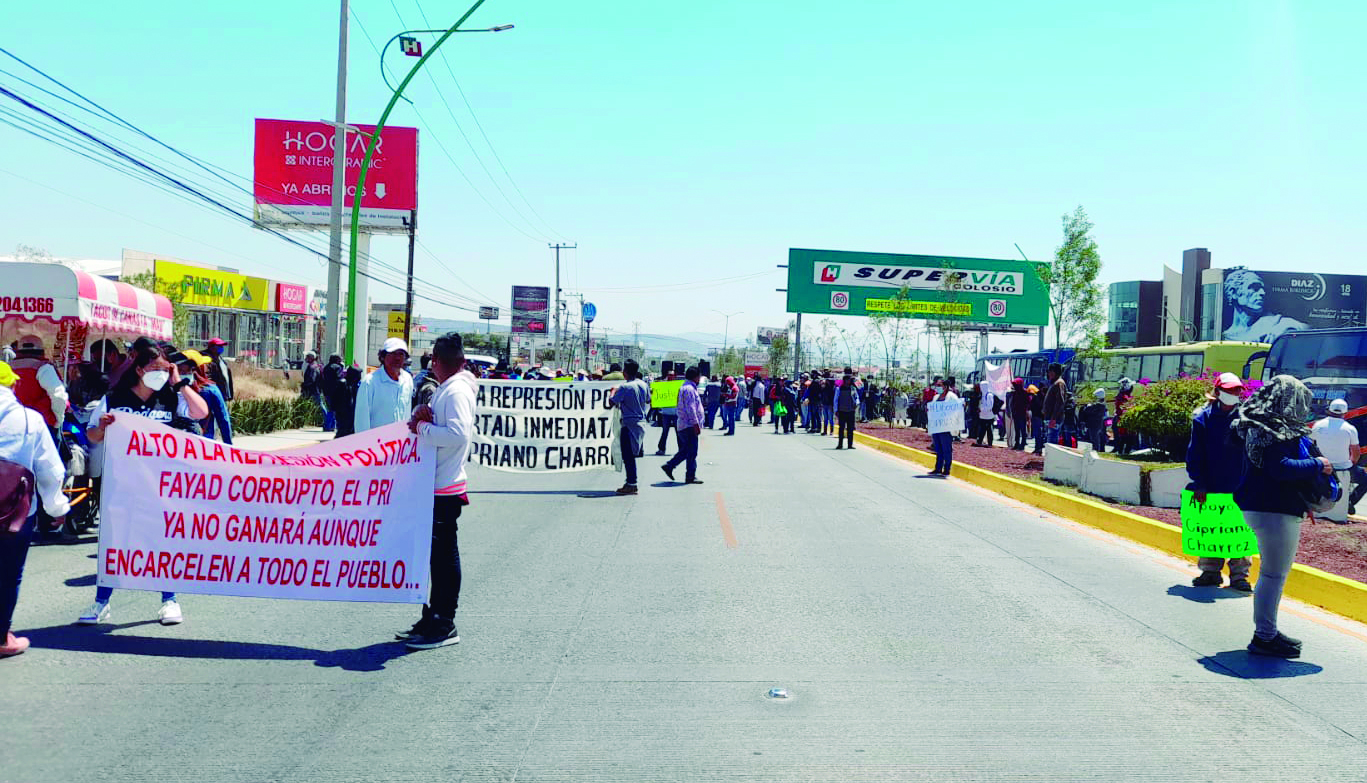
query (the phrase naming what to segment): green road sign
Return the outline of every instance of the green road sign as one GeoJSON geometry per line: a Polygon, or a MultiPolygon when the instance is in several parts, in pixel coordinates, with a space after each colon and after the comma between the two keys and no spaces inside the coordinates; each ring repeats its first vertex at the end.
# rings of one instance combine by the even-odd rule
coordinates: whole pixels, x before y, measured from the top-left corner
{"type": "Polygon", "coordinates": [[[1039,279],[1036,262],[952,257],[799,249],[790,249],[788,263],[787,312],[794,313],[849,315],[899,314],[904,317],[1008,325],[1048,325],[1048,287],[1039,279]],[[898,295],[904,286],[908,290],[904,299],[898,295]]]}

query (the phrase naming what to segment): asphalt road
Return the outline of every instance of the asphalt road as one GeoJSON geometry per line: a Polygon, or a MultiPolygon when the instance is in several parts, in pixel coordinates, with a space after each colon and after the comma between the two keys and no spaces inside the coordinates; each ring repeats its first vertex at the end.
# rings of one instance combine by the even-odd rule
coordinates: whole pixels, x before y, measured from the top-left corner
{"type": "Polygon", "coordinates": [[[411,607],[181,596],[187,622],[173,628],[156,625],[157,595],[122,591],[114,596],[114,624],[95,629],[69,625],[93,595],[94,543],[34,549],[15,622],[35,648],[0,665],[0,706],[5,714],[0,781],[264,781],[651,780],[1356,781],[1367,779],[1367,628],[1300,605],[1283,605],[1283,628],[1306,642],[1304,659],[1290,662],[1250,659],[1243,650],[1252,629],[1250,599],[1228,591],[1190,589],[1191,570],[1180,562],[953,481],[919,478],[924,471],[867,449],[834,452],[832,439],[743,427],[733,439],[704,434],[700,486],[665,485],[656,456],[644,459],[642,493],[636,498],[603,497],[621,478],[605,471],[553,477],[473,471],[473,503],[460,522],[464,574],[457,646],[410,654],[390,638],[414,618],[411,607]]]}

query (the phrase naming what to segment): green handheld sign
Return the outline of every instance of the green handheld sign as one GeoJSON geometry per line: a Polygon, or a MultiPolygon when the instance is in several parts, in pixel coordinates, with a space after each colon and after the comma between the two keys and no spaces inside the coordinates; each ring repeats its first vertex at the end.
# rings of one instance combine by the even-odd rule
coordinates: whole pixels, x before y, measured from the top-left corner
{"type": "Polygon", "coordinates": [[[680,380],[673,381],[656,381],[651,384],[651,407],[656,409],[677,408],[679,394],[684,381],[680,380]]]}
{"type": "Polygon", "coordinates": [[[1180,513],[1182,524],[1182,543],[1184,553],[1200,557],[1231,558],[1249,557],[1259,554],[1255,535],[1245,522],[1241,511],[1235,503],[1231,494],[1208,494],[1204,503],[1198,503],[1192,490],[1183,490],[1180,513]]]}

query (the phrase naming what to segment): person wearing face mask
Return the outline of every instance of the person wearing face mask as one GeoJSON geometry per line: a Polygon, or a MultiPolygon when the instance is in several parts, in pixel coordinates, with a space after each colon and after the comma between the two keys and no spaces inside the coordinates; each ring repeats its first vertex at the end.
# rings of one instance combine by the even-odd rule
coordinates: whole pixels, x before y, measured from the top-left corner
{"type": "Polygon", "coordinates": [[[1297,659],[1301,653],[1301,641],[1283,634],[1277,627],[1278,606],[1298,548],[1301,524],[1309,508],[1298,489],[1318,474],[1333,475],[1332,461],[1322,456],[1313,457],[1307,422],[1310,416],[1311,392],[1301,381],[1290,375],[1277,375],[1237,409],[1232,426],[1244,444],[1244,469],[1233,499],[1256,536],[1260,557],[1260,572],[1254,593],[1253,608],[1255,631],[1247,650],[1257,655],[1297,659]]]}
{"type": "MultiPolygon", "coordinates": [[[[1223,373],[1218,377],[1212,390],[1207,396],[1208,404],[1198,409],[1193,416],[1190,440],[1186,457],[1186,466],[1190,481],[1186,488],[1194,493],[1197,502],[1204,503],[1209,493],[1232,494],[1238,486],[1242,471],[1242,445],[1230,427],[1241,398],[1243,383],[1234,373],[1223,373]]],[[[1222,571],[1228,563],[1231,589],[1246,593],[1253,591],[1248,579],[1252,558],[1222,558],[1202,557],[1197,560],[1201,573],[1191,583],[1197,587],[1219,587],[1222,583],[1222,571]]]]}
{"type": "MultiPolygon", "coordinates": [[[[124,371],[108,394],[101,400],[92,414],[91,421],[98,423],[87,430],[87,437],[95,447],[92,459],[96,474],[102,472],[103,444],[108,426],[114,422],[116,415],[140,416],[170,426],[176,419],[197,421],[209,416],[209,408],[202,396],[195,391],[192,378],[182,378],[176,366],[170,362],[161,347],[149,342],[140,344],[131,351],[124,371]]],[[[109,621],[111,614],[109,603],[114,588],[97,586],[95,602],[78,617],[77,624],[92,625],[109,621]]],[[[183,614],[173,592],[163,592],[158,619],[164,626],[183,622],[183,614]]]]}

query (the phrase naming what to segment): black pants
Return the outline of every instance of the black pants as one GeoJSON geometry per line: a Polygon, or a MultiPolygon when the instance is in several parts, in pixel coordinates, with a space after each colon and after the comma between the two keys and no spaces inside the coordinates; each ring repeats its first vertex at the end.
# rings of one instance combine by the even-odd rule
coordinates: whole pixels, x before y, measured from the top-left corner
{"type": "Polygon", "coordinates": [[[633,438],[628,425],[623,425],[620,432],[620,446],[625,474],[625,485],[637,485],[637,473],[636,462],[638,455],[633,444],[633,438]]]}
{"type": "Polygon", "coordinates": [[[423,618],[440,622],[447,629],[454,626],[454,616],[457,608],[462,578],[457,536],[458,520],[465,504],[463,500],[454,496],[436,496],[434,502],[431,553],[430,559],[431,585],[429,603],[423,607],[423,618]]]}
{"type": "Polygon", "coordinates": [[[666,450],[669,433],[676,429],[677,421],[677,415],[661,414],[660,419],[661,432],[657,448],[657,453],[664,453],[666,450]]]}
{"type": "Polygon", "coordinates": [[[1013,414],[1014,434],[1014,442],[1011,447],[1020,450],[1024,450],[1026,446],[1027,426],[1027,418],[1026,414],[1013,414]]]}
{"type": "Polygon", "coordinates": [[[855,428],[855,411],[837,411],[838,433],[838,448],[848,440],[849,447],[853,448],[853,436],[855,428]]]}
{"type": "Polygon", "coordinates": [[[22,576],[31,542],[34,536],[37,515],[31,515],[17,533],[0,537],[0,643],[4,642],[5,636],[11,629],[12,616],[17,603],[22,576]]]}

